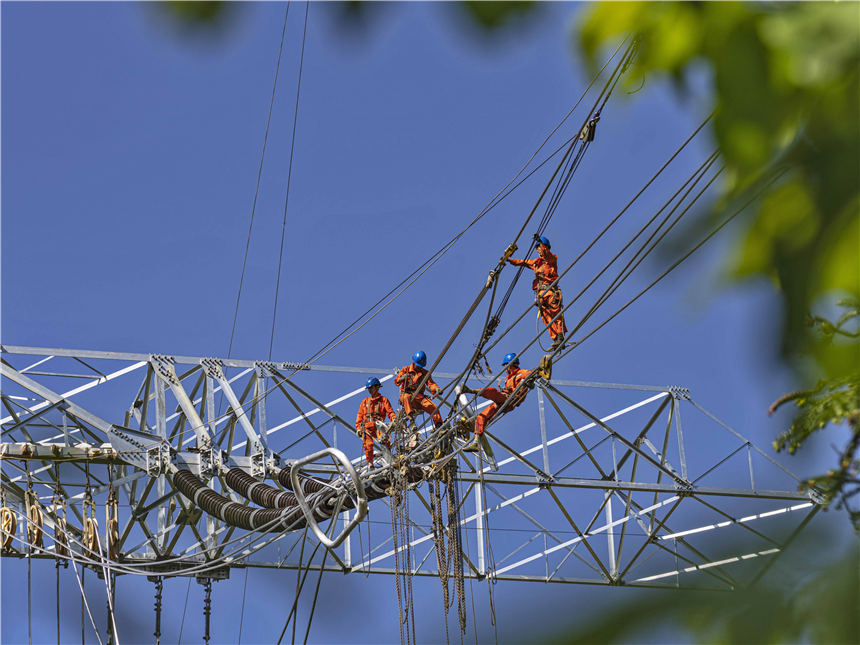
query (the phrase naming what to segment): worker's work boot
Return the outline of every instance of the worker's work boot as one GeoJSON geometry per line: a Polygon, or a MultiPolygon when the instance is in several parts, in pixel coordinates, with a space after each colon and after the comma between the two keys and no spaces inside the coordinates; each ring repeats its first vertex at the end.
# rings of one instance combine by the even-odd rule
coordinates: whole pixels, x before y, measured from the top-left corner
{"type": "Polygon", "coordinates": [[[474,389],[464,384],[460,387],[460,392],[464,394],[477,394],[477,390],[474,389]]]}

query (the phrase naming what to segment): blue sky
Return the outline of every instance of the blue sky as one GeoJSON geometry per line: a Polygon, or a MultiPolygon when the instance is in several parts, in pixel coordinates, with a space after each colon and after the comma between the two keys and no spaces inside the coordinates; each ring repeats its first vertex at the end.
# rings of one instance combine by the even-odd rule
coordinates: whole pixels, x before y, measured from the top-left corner
{"type": "MultiPolygon", "coordinates": [[[[128,3],[2,4],[2,342],[7,344],[191,355],[226,356],[284,9],[278,3],[242,4],[225,32],[212,39],[184,35],[166,23],[153,6],[128,3]]],[[[311,4],[273,358],[302,361],[464,226],[513,175],[582,92],[589,79],[572,43],[577,5],[552,4],[527,24],[487,41],[462,26],[452,6],[419,4],[381,6],[362,35],[339,30],[329,6],[311,4]]],[[[689,386],[699,401],[765,448],[787,419],[766,417],[767,405],[791,387],[790,375],[774,362],[776,295],[766,282],[728,289],[721,287],[721,261],[736,231],[728,231],[562,362],[554,373],[561,378],[689,386]]],[[[605,111],[594,143],[547,232],[564,266],[641,186],[708,112],[706,75],[685,98],[655,79],[633,96],[619,91],[605,111]]],[[[323,363],[387,368],[403,364],[421,347],[434,359],[527,213],[548,175],[525,184],[461,240],[424,278],[366,327],[325,357],[323,363]]],[[[304,5],[295,4],[291,11],[233,352],[239,358],[265,358],[268,350],[304,5]]],[[[329,577],[322,584],[327,603],[348,605],[338,617],[318,616],[310,638],[319,642],[392,642],[398,637],[392,625],[393,585],[389,578],[329,577]]],[[[597,606],[615,601],[630,591],[500,583],[495,590],[500,627],[515,639],[526,622],[563,606],[597,606]]],[[[711,150],[703,135],[612,239],[569,275],[567,293],[588,280],[615,247],[711,150]]],[[[243,642],[267,642],[283,619],[262,591],[292,585],[294,577],[252,572],[243,642]]],[[[234,641],[242,590],[240,577],[216,585],[214,631],[217,642],[234,641]]],[[[3,561],[3,618],[19,612],[24,565],[3,561]]],[[[415,591],[428,608],[418,627],[428,641],[439,638],[438,588],[422,580],[415,591]]],[[[151,623],[150,587],[130,582],[123,602],[141,609],[141,639],[147,641],[151,623]]],[[[453,372],[468,358],[476,329],[472,324],[439,367],[453,372]]],[[[643,264],[627,293],[635,293],[669,264],[672,253],[643,264]]],[[[177,629],[186,582],[167,583],[168,624],[177,629]]],[[[798,471],[819,469],[830,455],[824,441],[791,464],[798,471]]],[[[535,333],[531,315],[490,360],[520,348],[535,333]]],[[[199,589],[193,585],[184,639],[199,640],[199,589]]],[[[18,621],[3,620],[3,642],[18,642],[27,635],[18,621]]],[[[53,603],[53,567],[41,567],[34,578],[53,603]]],[[[520,312],[532,296],[522,281],[508,311],[520,312]]],[[[41,643],[54,638],[53,613],[36,632],[41,643]]],[[[81,626],[71,623],[68,638],[76,638],[81,626]]],[[[493,634],[484,615],[480,633],[493,634]]],[[[539,360],[534,348],[523,362],[539,360]]]]}

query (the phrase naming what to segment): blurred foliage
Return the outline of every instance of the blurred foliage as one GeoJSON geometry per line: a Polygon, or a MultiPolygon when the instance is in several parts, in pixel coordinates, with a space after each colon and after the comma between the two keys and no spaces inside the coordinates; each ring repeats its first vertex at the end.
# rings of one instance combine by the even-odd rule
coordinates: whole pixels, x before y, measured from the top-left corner
{"type": "MultiPolygon", "coordinates": [[[[578,44],[590,66],[596,66],[603,49],[629,33],[638,35],[638,54],[626,78],[630,88],[638,88],[647,77],[666,76],[680,89],[692,73],[709,71],[716,111],[712,131],[724,157],[728,177],[718,209],[760,177],[785,171],[754,210],[748,209],[745,232],[730,259],[732,277],[738,280],[765,275],[776,282],[784,299],[781,352],[798,367],[804,364],[797,358],[812,354],[825,375],[842,375],[860,360],[860,345],[828,353],[804,323],[808,312],[837,293],[860,298],[860,45],[860,5],[853,3],[650,3],[604,2],[589,6],[578,26],[578,44]]],[[[711,219],[703,216],[699,221],[700,233],[710,225],[711,219]]]]}
{"type": "MultiPolygon", "coordinates": [[[[590,6],[577,26],[578,45],[592,68],[605,48],[630,33],[637,36],[638,53],[626,81],[632,90],[654,77],[666,77],[681,91],[692,74],[708,74],[716,110],[711,129],[722,154],[728,179],[712,212],[699,218],[694,227],[701,236],[730,204],[765,180],[774,180],[755,208],[746,210],[744,230],[728,260],[730,277],[736,281],[765,276],[777,284],[782,300],[781,356],[795,366],[802,381],[817,385],[779,398],[770,411],[792,400],[800,410],[789,429],[778,437],[773,447],[793,453],[821,428],[848,425],[849,439],[838,455],[838,467],[804,482],[826,507],[838,498],[860,535],[860,514],[850,508],[849,499],[860,493],[856,455],[860,438],[860,339],[857,330],[860,296],[860,4],[850,3],[650,3],[604,2],[590,6]],[[843,296],[844,313],[833,322],[826,316],[809,314],[843,296]]],[[[856,548],[829,569],[806,572],[807,582],[770,588],[761,585],[709,598],[696,593],[634,601],[576,628],[563,642],[608,642],[629,636],[642,627],[668,623],[685,626],[701,641],[728,643],[776,643],[781,642],[860,643],[860,567],[856,548]]],[[[805,561],[795,557],[792,567],[805,561]]]]}
{"type": "Polygon", "coordinates": [[[486,29],[495,29],[508,24],[530,13],[537,7],[535,3],[523,0],[493,1],[468,0],[457,4],[462,7],[470,18],[478,25],[486,29]]]}
{"type": "MultiPolygon", "coordinates": [[[[860,643],[860,586],[857,578],[860,561],[856,547],[834,564],[809,576],[794,589],[782,584],[739,589],[733,592],[675,591],[651,592],[644,601],[641,596],[606,611],[578,614],[577,624],[557,639],[558,643],[580,644],[635,642],[645,628],[653,629],[668,624],[674,629],[685,627],[703,642],[730,644],[757,644],[810,642],[831,645],[860,643]]],[[[814,548],[809,543],[796,545],[795,549],[814,548]]]]}
{"type": "MultiPolygon", "coordinates": [[[[800,410],[789,429],[780,435],[774,443],[774,448],[778,451],[786,449],[792,454],[814,433],[832,424],[848,424],[849,436],[845,446],[839,451],[838,467],[804,482],[802,488],[815,490],[824,506],[828,506],[838,499],[837,508],[845,508],[854,526],[856,532],[860,537],[860,511],[851,506],[851,499],[860,494],[860,461],[856,458],[860,444],[860,366],[855,365],[855,370],[845,375],[819,381],[813,389],[790,393],[777,400],[770,408],[770,414],[787,402],[793,401],[800,410]]],[[[810,326],[816,328],[826,344],[840,344],[841,339],[855,340],[860,334],[856,324],[860,319],[860,302],[845,300],[838,303],[845,311],[834,323],[821,316],[810,317],[810,326]]]]}
{"type": "Polygon", "coordinates": [[[151,8],[168,20],[185,34],[194,34],[205,37],[219,35],[228,27],[240,4],[235,2],[219,2],[207,0],[194,1],[178,0],[167,0],[165,1],[152,3],[151,8]]]}
{"type": "MultiPolygon", "coordinates": [[[[745,230],[730,257],[730,275],[737,281],[763,276],[773,279],[783,299],[782,355],[795,366],[804,382],[819,382],[814,387],[782,397],[771,409],[793,399],[801,410],[789,429],[776,440],[775,449],[794,453],[812,434],[828,425],[848,422],[856,437],[860,387],[860,335],[856,330],[860,292],[860,5],[853,3],[653,3],[605,2],[591,6],[578,25],[579,45],[589,64],[595,67],[601,50],[629,33],[637,36],[637,54],[626,82],[636,88],[649,77],[665,75],[683,89],[690,74],[709,71],[715,105],[713,134],[721,151],[729,179],[711,214],[699,218],[694,227],[701,236],[731,203],[753,188],[772,181],[755,208],[747,208],[745,230]],[[808,313],[836,299],[837,294],[847,294],[846,312],[835,322],[808,313]]],[[[828,503],[841,492],[854,454],[839,453],[839,468],[811,481],[828,503]]]]}

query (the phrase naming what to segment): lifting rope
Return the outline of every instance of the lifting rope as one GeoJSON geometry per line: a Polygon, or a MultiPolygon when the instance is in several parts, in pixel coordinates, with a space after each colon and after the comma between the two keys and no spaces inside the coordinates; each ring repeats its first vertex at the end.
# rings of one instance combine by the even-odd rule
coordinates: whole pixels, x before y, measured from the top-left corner
{"type": "Polygon", "coordinates": [[[425,273],[462,237],[480,220],[507,197],[513,191],[570,143],[575,140],[575,136],[567,140],[519,182],[514,184],[551,138],[574,112],[609,64],[627,42],[626,37],[619,45],[592,79],[574,105],[549,134],[510,181],[498,191],[471,222],[438,250],[348,325],[328,342],[307,359],[306,363],[311,363],[318,360],[332,349],[355,333],[388,306],[425,273]],[[351,329],[369,315],[371,316],[357,328],[351,329]],[[382,302],[386,303],[377,311],[373,312],[382,302]]]}
{"type": "MultiPolygon", "coordinates": [[[[495,268],[491,271],[487,281],[470,308],[419,384],[418,391],[424,385],[474,312],[474,310],[517,247],[516,244],[562,169],[566,168],[546,208],[539,231],[543,230],[557,207],[559,201],[593,136],[594,127],[602,110],[621,76],[635,54],[635,42],[632,42],[610,76],[585,119],[580,131],[581,138],[574,137],[561,160],[504,255],[495,268]],[[581,143],[579,152],[571,157],[577,142],[581,143]],[[576,159],[576,163],[568,163],[572,159],[576,159]]],[[[494,330],[506,305],[517,279],[523,270],[521,266],[513,282],[504,298],[498,311],[485,325],[481,334],[481,338],[471,359],[464,370],[448,385],[455,386],[464,378],[469,376],[483,352],[483,346],[489,339],[488,330],[494,330]]],[[[534,245],[533,240],[528,252],[534,245]]]]}
{"type": "MultiPolygon", "coordinates": [[[[537,228],[526,254],[526,258],[534,250],[537,240],[544,233],[576,171],[579,167],[591,142],[594,141],[596,128],[603,110],[622,75],[636,55],[637,44],[634,40],[628,47],[624,55],[610,76],[593,106],[586,116],[578,134],[568,150],[568,155],[578,142],[579,147],[574,155],[569,157],[564,163],[565,167],[554,188],[553,193],[545,208],[544,214],[537,228]]],[[[525,268],[524,264],[520,265],[492,320],[497,325],[501,318],[515,287],[525,268]]],[[[522,234],[537,206],[536,204],[517,236],[517,238],[522,234]]]]}

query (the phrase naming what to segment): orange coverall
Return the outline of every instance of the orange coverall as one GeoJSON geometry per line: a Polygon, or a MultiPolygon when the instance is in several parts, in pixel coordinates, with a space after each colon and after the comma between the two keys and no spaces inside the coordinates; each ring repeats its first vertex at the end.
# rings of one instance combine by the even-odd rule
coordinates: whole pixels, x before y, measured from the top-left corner
{"type": "MultiPolygon", "coordinates": [[[[372,464],[374,457],[374,439],[380,439],[376,425],[377,420],[384,421],[386,417],[391,421],[395,419],[395,414],[387,398],[379,393],[374,396],[370,396],[363,399],[359,407],[355,426],[363,440],[363,446],[367,462],[372,464]]],[[[390,448],[390,443],[386,438],[385,447],[390,448]]]]}
{"type": "Polygon", "coordinates": [[[562,311],[562,297],[560,288],[556,285],[550,289],[548,286],[558,278],[557,256],[544,246],[539,245],[539,258],[527,260],[509,258],[508,262],[516,266],[524,265],[532,269],[535,274],[532,286],[538,299],[541,318],[548,328],[550,336],[554,342],[560,334],[564,336],[567,332],[563,314],[554,321],[552,320],[562,311]]]}
{"type": "Polygon", "coordinates": [[[443,421],[436,405],[427,397],[423,393],[425,387],[429,387],[432,393],[436,395],[440,390],[439,386],[429,377],[419,393],[415,390],[428,370],[413,363],[402,368],[395,378],[395,384],[401,388],[400,402],[407,415],[411,415],[420,409],[431,415],[435,427],[439,427],[443,421]]]}
{"type": "MultiPolygon", "coordinates": [[[[488,387],[478,392],[478,395],[494,402],[482,411],[477,417],[475,423],[475,434],[479,436],[483,434],[485,425],[495,414],[498,409],[508,398],[516,388],[532,371],[513,367],[507,371],[505,384],[501,391],[492,387],[488,387]]],[[[502,414],[509,412],[520,405],[526,398],[527,390],[524,386],[517,393],[514,400],[506,408],[502,414]]]]}

